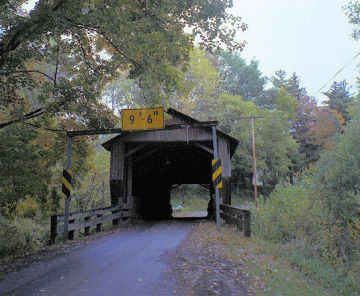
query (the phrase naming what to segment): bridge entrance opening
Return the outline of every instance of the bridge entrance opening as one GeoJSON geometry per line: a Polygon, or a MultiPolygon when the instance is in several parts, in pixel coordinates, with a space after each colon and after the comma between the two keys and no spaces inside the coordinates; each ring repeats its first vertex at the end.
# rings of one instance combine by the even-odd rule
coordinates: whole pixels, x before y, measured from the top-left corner
{"type": "MultiPolygon", "coordinates": [[[[201,185],[195,184],[184,184],[182,185],[174,185],[171,191],[171,198],[172,214],[173,218],[204,218],[208,217],[208,209],[211,205],[211,200],[210,193],[212,189],[208,185],[202,184],[201,185]]],[[[209,214],[212,214],[210,209],[209,214]]]]}

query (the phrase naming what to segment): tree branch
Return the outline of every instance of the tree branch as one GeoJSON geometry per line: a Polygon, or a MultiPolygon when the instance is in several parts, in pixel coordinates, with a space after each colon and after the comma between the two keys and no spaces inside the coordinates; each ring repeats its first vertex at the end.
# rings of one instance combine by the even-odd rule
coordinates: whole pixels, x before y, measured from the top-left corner
{"type": "MultiPolygon", "coordinates": [[[[16,25],[13,30],[10,31],[3,39],[0,43],[0,67],[4,65],[10,52],[15,50],[23,42],[34,32],[39,30],[39,28],[43,27],[43,29],[47,29],[49,20],[48,14],[44,13],[40,13],[40,14],[31,18],[25,22],[22,22],[16,25]],[[7,35],[10,38],[6,38],[7,35]]],[[[69,0],[60,0],[52,7],[51,11],[55,12],[64,4],[69,0]]]]}
{"type": "Polygon", "coordinates": [[[2,123],[0,123],[0,129],[4,128],[12,124],[20,122],[29,120],[40,116],[44,114],[55,105],[61,106],[65,104],[65,101],[61,101],[59,102],[53,103],[46,107],[42,107],[28,113],[23,116],[23,117],[12,120],[2,123]]]}
{"type": "Polygon", "coordinates": [[[41,71],[37,70],[17,70],[19,71],[5,72],[0,73],[0,75],[7,76],[5,75],[20,73],[35,73],[40,74],[44,76],[53,82],[56,83],[56,76],[55,74],[55,79],[49,75],[41,71]]]}
{"type": "Polygon", "coordinates": [[[131,63],[140,68],[142,68],[142,65],[132,58],[125,53],[124,50],[121,49],[120,46],[116,45],[109,36],[107,36],[106,32],[101,31],[100,28],[97,28],[93,26],[84,24],[80,24],[75,22],[69,18],[66,17],[66,20],[78,28],[94,32],[98,34],[104,38],[116,51],[131,63]]]}

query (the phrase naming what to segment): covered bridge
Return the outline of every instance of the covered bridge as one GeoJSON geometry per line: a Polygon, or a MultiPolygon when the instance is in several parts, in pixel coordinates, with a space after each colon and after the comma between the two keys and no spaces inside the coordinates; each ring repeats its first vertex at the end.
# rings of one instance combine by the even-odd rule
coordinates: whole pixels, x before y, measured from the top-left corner
{"type": "MultiPolygon", "coordinates": [[[[111,196],[112,205],[119,205],[130,209],[133,217],[155,219],[170,218],[172,214],[170,201],[172,188],[176,185],[187,184],[200,184],[208,188],[211,196],[214,191],[211,179],[211,161],[213,157],[213,149],[212,132],[210,123],[202,122],[170,108],[166,111],[172,118],[165,121],[165,128],[160,130],[134,131],[124,132],[103,144],[104,148],[111,152],[110,178],[111,196]]],[[[231,159],[238,144],[236,139],[218,130],[217,134],[219,157],[222,161],[223,169],[223,188],[221,192],[222,203],[231,204],[230,180],[231,174],[231,159]]],[[[209,204],[209,215],[214,212],[214,203],[211,197],[209,204]]]]}

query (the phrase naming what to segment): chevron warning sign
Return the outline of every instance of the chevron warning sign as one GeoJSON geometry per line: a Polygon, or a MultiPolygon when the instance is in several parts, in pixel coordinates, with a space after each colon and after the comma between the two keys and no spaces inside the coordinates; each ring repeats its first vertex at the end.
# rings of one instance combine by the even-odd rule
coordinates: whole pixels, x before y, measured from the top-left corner
{"type": "Polygon", "coordinates": [[[222,171],[221,160],[219,159],[213,159],[212,162],[212,178],[215,188],[222,188],[222,177],[221,179],[222,171]]]}
{"type": "Polygon", "coordinates": [[[59,195],[64,198],[69,198],[71,192],[72,186],[71,187],[72,179],[72,171],[70,170],[63,170],[62,185],[62,193],[59,195]]]}

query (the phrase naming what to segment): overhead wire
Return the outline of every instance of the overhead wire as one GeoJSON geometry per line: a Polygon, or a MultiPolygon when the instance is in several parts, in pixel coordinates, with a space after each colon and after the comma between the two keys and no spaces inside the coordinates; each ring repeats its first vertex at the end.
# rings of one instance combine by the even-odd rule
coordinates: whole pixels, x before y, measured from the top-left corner
{"type": "Polygon", "coordinates": [[[318,91],[318,93],[322,93],[320,92],[332,81],[346,68],[351,64],[360,56],[360,52],[359,52],[354,56],[344,65],[325,83],[318,91]]]}

